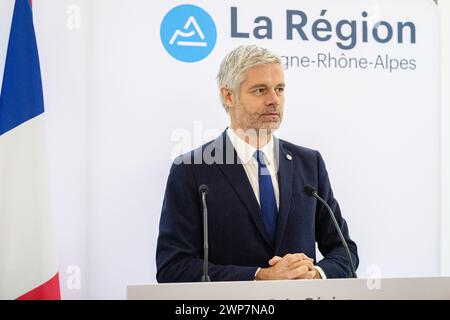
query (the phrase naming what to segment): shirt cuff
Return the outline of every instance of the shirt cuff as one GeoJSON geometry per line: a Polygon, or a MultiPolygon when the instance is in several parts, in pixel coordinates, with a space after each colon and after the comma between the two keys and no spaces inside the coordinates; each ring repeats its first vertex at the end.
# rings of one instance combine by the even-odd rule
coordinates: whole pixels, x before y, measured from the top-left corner
{"type": "Polygon", "coordinates": [[[256,271],[254,275],[254,281],[256,281],[256,277],[258,273],[261,269],[261,267],[259,267],[256,271]]]}
{"type": "Polygon", "coordinates": [[[326,275],[322,269],[322,268],[316,265],[314,267],[317,269],[322,279],[327,279],[326,275]]]}

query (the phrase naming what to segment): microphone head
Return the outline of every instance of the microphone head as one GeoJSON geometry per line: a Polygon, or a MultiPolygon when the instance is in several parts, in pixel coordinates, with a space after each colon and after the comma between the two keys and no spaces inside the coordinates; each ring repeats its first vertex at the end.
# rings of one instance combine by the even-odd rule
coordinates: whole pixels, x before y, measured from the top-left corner
{"type": "Polygon", "coordinates": [[[204,184],[203,184],[199,186],[199,190],[198,188],[200,194],[204,193],[207,194],[208,194],[208,190],[209,190],[208,186],[204,184]]]}
{"type": "Polygon", "coordinates": [[[309,195],[314,196],[314,194],[317,194],[317,189],[312,186],[308,184],[304,188],[304,192],[308,194],[309,195]]]}

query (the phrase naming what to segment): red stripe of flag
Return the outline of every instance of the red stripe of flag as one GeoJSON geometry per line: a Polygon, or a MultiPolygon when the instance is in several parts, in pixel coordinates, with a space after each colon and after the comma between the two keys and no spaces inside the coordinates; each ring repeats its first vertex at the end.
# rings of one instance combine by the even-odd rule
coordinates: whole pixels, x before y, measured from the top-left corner
{"type": "Polygon", "coordinates": [[[16,299],[17,300],[60,300],[61,298],[60,294],[59,279],[59,274],[57,274],[50,279],[50,280],[28,292],[16,299]]]}

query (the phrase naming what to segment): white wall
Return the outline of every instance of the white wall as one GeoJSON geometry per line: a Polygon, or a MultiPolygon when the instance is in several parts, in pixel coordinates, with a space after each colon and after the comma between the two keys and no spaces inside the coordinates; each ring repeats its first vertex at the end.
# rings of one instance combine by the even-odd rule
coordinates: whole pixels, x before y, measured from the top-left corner
{"type": "Polygon", "coordinates": [[[450,40],[450,0],[439,0],[439,4],[441,16],[442,70],[442,87],[441,142],[442,153],[441,162],[442,177],[441,188],[442,195],[441,210],[442,214],[441,221],[441,274],[446,275],[450,275],[450,190],[450,103],[450,40]]]}
{"type": "MultiPolygon", "coordinates": [[[[409,10],[419,3],[420,11],[381,12],[388,18],[413,16],[417,20],[419,41],[414,50],[392,46],[386,51],[374,45],[352,51],[354,55],[389,51],[392,55],[414,57],[420,62],[420,71],[408,73],[301,71],[288,70],[286,74],[288,83],[286,117],[279,136],[300,144],[319,149],[325,157],[335,191],[350,225],[350,230],[360,249],[361,258],[360,277],[370,276],[376,266],[384,277],[439,275],[439,107],[437,19],[432,2],[408,1],[400,2],[409,10]],[[411,263],[419,253],[425,253],[427,258],[420,265],[411,263]]],[[[228,39],[229,6],[240,2],[232,1],[218,4],[205,1],[193,1],[208,10],[217,22],[219,33],[217,47],[208,59],[192,64],[181,63],[168,56],[160,42],[159,27],[164,13],[181,2],[173,1],[153,3],[142,0],[127,2],[116,0],[94,1],[92,9],[95,20],[91,33],[92,146],[91,235],[89,242],[89,297],[122,298],[127,283],[153,282],[155,274],[155,249],[162,198],[174,143],[170,137],[175,130],[184,129],[193,134],[196,120],[205,129],[222,130],[228,119],[219,104],[214,78],[220,61],[225,53],[243,40],[228,39]]],[[[287,53],[311,53],[322,48],[318,43],[302,46],[277,39],[259,43],[287,53]]],[[[261,2],[257,10],[241,10],[241,28],[248,28],[255,15],[272,14],[279,27],[282,15],[267,2],[261,2]]],[[[361,8],[348,1],[350,10],[340,5],[329,5],[328,19],[360,16],[361,8]]],[[[311,13],[317,13],[323,4],[316,2],[301,5],[311,13]]],[[[386,7],[393,1],[380,1],[386,7]]],[[[326,49],[339,54],[331,45],[326,49]]],[[[195,144],[207,140],[200,137],[195,144]]]]}
{"type": "Polygon", "coordinates": [[[1,41],[0,46],[0,84],[2,83],[3,79],[4,66],[6,57],[7,49],[6,47],[8,42],[9,32],[12,19],[12,14],[14,6],[14,2],[10,1],[2,1],[0,4],[0,37],[1,41]]]}
{"type": "Polygon", "coordinates": [[[87,249],[89,245],[90,231],[88,220],[90,209],[90,186],[89,175],[90,169],[89,156],[90,134],[89,85],[90,80],[88,8],[90,0],[41,0],[33,2],[35,26],[40,55],[47,123],[50,158],[52,202],[54,213],[62,297],[66,299],[88,298],[86,289],[88,281],[88,260],[87,249]],[[82,10],[82,18],[80,28],[74,26],[72,11],[66,12],[73,6],[79,6],[82,10]],[[69,277],[76,274],[81,271],[80,285],[77,289],[77,281],[69,277]],[[69,280],[70,286],[66,285],[69,280]]]}

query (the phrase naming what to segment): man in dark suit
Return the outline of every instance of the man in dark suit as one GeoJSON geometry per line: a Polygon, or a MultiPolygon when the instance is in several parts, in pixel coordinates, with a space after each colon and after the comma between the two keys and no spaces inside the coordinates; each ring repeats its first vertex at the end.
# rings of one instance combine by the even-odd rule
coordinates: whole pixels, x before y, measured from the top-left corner
{"type": "Polygon", "coordinates": [[[189,282],[200,281],[203,270],[203,234],[202,203],[198,189],[201,184],[208,185],[209,275],[212,281],[227,281],[332,278],[349,277],[349,263],[343,246],[327,209],[313,197],[302,192],[306,184],[316,187],[320,196],[325,199],[334,211],[338,223],[347,242],[356,268],[358,264],[357,246],[350,238],[346,222],[334,197],[324,162],[319,152],[295,145],[274,137],[273,132],[280,126],[284,109],[284,74],[280,57],[266,49],[255,46],[240,46],[228,54],[223,61],[219,70],[218,81],[223,106],[230,117],[230,126],[216,139],[195,150],[176,159],[169,174],[162,210],[156,256],[158,282],[189,282]],[[316,243],[324,258],[316,263],[316,243]]]}

